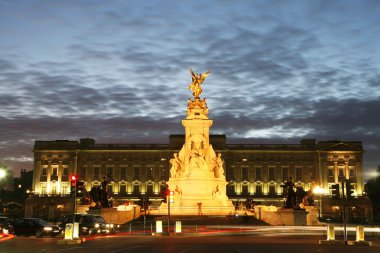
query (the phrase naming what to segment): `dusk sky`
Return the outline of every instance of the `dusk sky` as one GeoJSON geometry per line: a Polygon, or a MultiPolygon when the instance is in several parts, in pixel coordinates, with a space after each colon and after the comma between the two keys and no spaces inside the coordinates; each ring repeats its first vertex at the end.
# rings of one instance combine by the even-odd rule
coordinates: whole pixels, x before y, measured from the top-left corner
{"type": "Polygon", "coordinates": [[[281,1],[110,1],[0,1],[0,161],[19,174],[20,169],[32,170],[33,166],[33,146],[35,140],[94,138],[99,143],[167,143],[169,134],[185,133],[180,121],[186,116],[187,97],[191,97],[189,67],[198,73],[211,72],[204,83],[202,96],[207,98],[210,118],[214,120],[211,134],[226,134],[230,143],[298,143],[303,138],[312,138],[322,141],[330,140],[363,141],[365,151],[365,164],[366,178],[380,163],[380,1],[281,1]]]}

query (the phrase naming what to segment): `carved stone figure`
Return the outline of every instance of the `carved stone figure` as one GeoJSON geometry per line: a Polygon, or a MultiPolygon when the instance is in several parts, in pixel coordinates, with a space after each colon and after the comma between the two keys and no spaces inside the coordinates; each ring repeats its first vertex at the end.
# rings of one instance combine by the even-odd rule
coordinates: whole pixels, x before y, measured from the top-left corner
{"type": "Polygon", "coordinates": [[[200,74],[195,74],[192,70],[191,68],[190,71],[192,78],[192,82],[189,86],[189,89],[193,92],[193,96],[196,98],[200,98],[199,97],[202,92],[201,84],[202,84],[205,79],[209,74],[210,73],[209,71],[204,74],[198,73],[200,74]]]}
{"type": "Polygon", "coordinates": [[[174,158],[170,159],[170,162],[172,166],[170,170],[171,175],[172,177],[176,177],[180,175],[182,171],[183,165],[183,163],[179,158],[177,153],[174,153],[174,158]]]}
{"type": "Polygon", "coordinates": [[[221,158],[221,153],[218,153],[217,157],[215,158],[215,162],[214,173],[216,178],[219,178],[223,176],[224,175],[223,164],[223,160],[221,158]]]}

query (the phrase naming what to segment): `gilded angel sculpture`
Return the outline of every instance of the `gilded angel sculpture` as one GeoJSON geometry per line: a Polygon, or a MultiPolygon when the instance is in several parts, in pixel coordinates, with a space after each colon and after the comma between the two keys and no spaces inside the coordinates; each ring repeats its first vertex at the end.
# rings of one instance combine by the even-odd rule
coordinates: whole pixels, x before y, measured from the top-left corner
{"type": "Polygon", "coordinates": [[[189,89],[193,92],[193,96],[196,98],[200,98],[199,97],[202,92],[201,84],[202,84],[205,79],[209,74],[210,72],[208,71],[204,74],[198,73],[200,74],[195,74],[190,67],[190,72],[192,76],[192,82],[189,86],[189,89]]]}

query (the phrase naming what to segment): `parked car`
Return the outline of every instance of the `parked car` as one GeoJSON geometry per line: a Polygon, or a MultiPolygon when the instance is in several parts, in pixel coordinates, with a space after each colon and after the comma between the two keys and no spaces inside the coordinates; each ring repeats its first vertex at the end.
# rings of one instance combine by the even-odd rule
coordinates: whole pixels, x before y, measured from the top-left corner
{"type": "Polygon", "coordinates": [[[60,235],[60,230],[59,226],[55,225],[53,225],[42,219],[36,218],[21,218],[23,219],[18,219],[15,221],[13,229],[14,229],[14,234],[17,235],[29,236],[34,235],[37,237],[48,236],[56,237],[59,233],[60,235]]]}
{"type": "MultiPolygon", "coordinates": [[[[87,214],[75,214],[75,222],[79,222],[79,234],[93,234],[108,233],[112,233],[116,232],[116,227],[118,227],[111,224],[107,224],[102,216],[87,214]]],[[[72,223],[73,219],[73,215],[67,215],[63,217],[62,217],[59,222],[60,222],[59,226],[63,232],[67,223],[72,223]]]]}
{"type": "Polygon", "coordinates": [[[100,226],[101,230],[102,233],[113,234],[118,230],[120,226],[118,225],[107,223],[106,222],[102,216],[96,215],[95,216],[97,219],[100,226]]]}
{"type": "Polygon", "coordinates": [[[15,231],[13,231],[13,227],[12,222],[13,224],[14,220],[8,217],[4,216],[0,216],[0,233],[7,234],[11,234],[15,231]]]}

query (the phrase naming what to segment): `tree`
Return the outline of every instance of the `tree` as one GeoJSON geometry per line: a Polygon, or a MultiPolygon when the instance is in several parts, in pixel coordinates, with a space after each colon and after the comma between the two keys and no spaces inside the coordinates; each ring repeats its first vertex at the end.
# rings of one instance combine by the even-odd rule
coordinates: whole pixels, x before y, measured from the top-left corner
{"type": "Polygon", "coordinates": [[[11,189],[13,185],[13,171],[9,169],[6,165],[0,162],[0,168],[2,175],[5,175],[2,177],[0,177],[0,189],[3,190],[11,190],[11,189]]]}
{"type": "Polygon", "coordinates": [[[377,170],[377,173],[375,177],[370,179],[367,183],[366,186],[366,190],[369,198],[371,199],[372,203],[374,219],[376,221],[380,221],[380,165],[377,170]]]}

